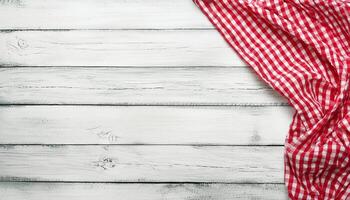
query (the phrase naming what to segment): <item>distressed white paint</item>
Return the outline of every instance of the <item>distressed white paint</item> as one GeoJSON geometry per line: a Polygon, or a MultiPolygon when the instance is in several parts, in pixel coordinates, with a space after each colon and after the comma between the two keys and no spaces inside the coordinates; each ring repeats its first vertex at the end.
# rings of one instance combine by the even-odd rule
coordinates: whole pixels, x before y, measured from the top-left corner
{"type": "Polygon", "coordinates": [[[196,68],[74,68],[70,67],[66,68],[49,68],[10,68],[0,69],[0,103],[12,104],[119,104],[186,105],[197,105],[201,104],[218,105],[253,104],[274,105],[286,102],[255,76],[251,70],[244,67],[240,68],[220,68],[216,67],[196,68]]]}
{"type": "Polygon", "coordinates": [[[241,66],[246,66],[225,42],[191,0],[45,0],[0,0],[0,29],[5,30],[0,32],[0,66],[9,66],[0,70],[0,104],[38,104],[38,106],[0,106],[0,143],[9,145],[0,145],[0,199],[10,200],[25,199],[134,199],[287,199],[283,184],[283,146],[248,146],[240,147],[234,145],[282,145],[291,115],[290,107],[250,107],[249,104],[268,105],[286,104],[284,100],[257,79],[255,73],[241,66]],[[98,106],[102,104],[187,105],[191,106],[98,106]],[[158,184],[164,182],[226,182],[229,184],[158,184]],[[39,104],[94,104],[97,106],[44,106],[39,104]],[[10,144],[58,144],[58,146],[16,145],[10,144]],[[248,107],[224,106],[193,106],[200,105],[225,105],[245,105],[248,107]],[[90,181],[91,183],[66,183],[75,181],[90,181]],[[120,181],[132,183],[92,183],[99,182],[116,182],[120,181]],[[45,66],[49,67],[31,68],[27,66],[45,66]],[[251,183],[279,183],[275,184],[246,184],[251,183]],[[13,29],[26,29],[21,31],[13,31],[13,29]],[[43,184],[36,181],[50,181],[43,184]],[[156,183],[139,183],[149,181],[156,183]]]}
{"type": "Polygon", "coordinates": [[[142,29],[148,28],[155,29],[194,28],[212,28],[212,26],[191,0],[96,0],[44,0],[2,0],[0,4],[0,19],[7,19],[0,22],[0,29],[127,29],[133,28],[142,29]]]}
{"type": "Polygon", "coordinates": [[[290,123],[292,110],[288,107],[214,107],[162,106],[49,106],[0,106],[0,144],[7,144],[188,144],[231,145],[282,145],[290,123]]]}
{"type": "Polygon", "coordinates": [[[214,30],[170,30],[166,31],[152,30],[78,30],[74,31],[26,31],[0,32],[0,51],[1,55],[0,60],[0,65],[41,66],[164,66],[168,67],[175,66],[241,66],[245,65],[228,45],[224,41],[218,32],[214,30]]]}
{"type": "Polygon", "coordinates": [[[78,183],[28,183],[14,182],[16,183],[0,183],[0,198],[3,200],[17,200],[21,199],[32,200],[61,200],[65,199],[74,200],[94,200],[98,199],[111,200],[119,199],[128,200],[177,200],[181,199],[216,200],[226,200],[239,199],[243,200],[250,199],[273,200],[287,200],[284,186],[281,184],[128,184],[78,183]]]}
{"type": "Polygon", "coordinates": [[[31,181],[59,181],[126,182],[199,182],[258,183],[283,183],[283,147],[277,146],[258,147],[250,146],[213,146],[153,145],[126,145],[118,146],[114,145],[98,146],[94,145],[72,146],[68,145],[60,146],[21,146],[0,146],[1,161],[0,166],[0,181],[26,180],[31,181]]]}

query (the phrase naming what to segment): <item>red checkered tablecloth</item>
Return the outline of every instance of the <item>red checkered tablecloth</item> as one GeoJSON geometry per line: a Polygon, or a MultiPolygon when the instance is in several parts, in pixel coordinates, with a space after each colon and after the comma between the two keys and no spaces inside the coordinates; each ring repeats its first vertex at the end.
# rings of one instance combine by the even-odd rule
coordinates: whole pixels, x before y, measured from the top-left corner
{"type": "Polygon", "coordinates": [[[290,199],[350,199],[350,99],[349,95],[350,57],[350,1],[346,0],[193,0],[217,29],[228,43],[241,57],[248,64],[254,69],[258,76],[288,100],[289,104],[296,110],[285,143],[285,181],[290,199]]]}

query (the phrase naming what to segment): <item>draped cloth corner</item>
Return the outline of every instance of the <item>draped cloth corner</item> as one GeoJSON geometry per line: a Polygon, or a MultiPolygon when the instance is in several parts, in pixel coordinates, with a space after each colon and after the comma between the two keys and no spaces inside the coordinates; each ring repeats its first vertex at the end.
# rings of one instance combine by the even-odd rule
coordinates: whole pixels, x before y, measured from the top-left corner
{"type": "Polygon", "coordinates": [[[288,193],[290,199],[350,199],[350,99],[349,95],[350,57],[350,0],[193,0],[196,4],[221,34],[226,41],[241,57],[245,62],[251,66],[260,78],[288,100],[289,104],[296,110],[285,142],[284,160],[285,164],[284,179],[288,193]]]}

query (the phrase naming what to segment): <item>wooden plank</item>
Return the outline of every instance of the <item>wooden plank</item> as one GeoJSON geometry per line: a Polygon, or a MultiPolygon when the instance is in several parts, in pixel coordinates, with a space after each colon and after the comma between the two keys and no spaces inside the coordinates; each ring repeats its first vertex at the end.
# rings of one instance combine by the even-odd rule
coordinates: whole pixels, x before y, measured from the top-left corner
{"type": "Polygon", "coordinates": [[[241,183],[283,183],[283,147],[275,146],[248,147],[244,146],[187,146],[177,145],[173,146],[165,145],[83,145],[64,145],[52,146],[28,145],[22,146],[0,145],[0,181],[60,181],[119,182],[218,182],[241,183]]]}
{"type": "Polygon", "coordinates": [[[266,105],[278,105],[287,103],[279,95],[257,78],[255,74],[249,68],[219,68],[215,67],[189,68],[59,68],[46,67],[48,68],[4,68],[0,69],[0,104],[108,104],[131,105],[135,104],[150,105],[232,105],[242,104],[247,105],[253,104],[266,105]]]}
{"type": "Polygon", "coordinates": [[[76,30],[74,31],[20,31],[0,32],[0,65],[7,66],[86,66],[178,66],[245,66],[245,65],[223,39],[216,30],[170,30],[166,31],[152,30],[117,30],[113,31],[109,30],[76,30]]]}
{"type": "Polygon", "coordinates": [[[130,200],[183,200],[196,199],[200,200],[209,199],[225,200],[240,199],[246,199],[287,200],[286,191],[283,184],[116,184],[94,183],[45,183],[9,182],[0,182],[0,198],[3,200],[16,200],[20,199],[33,200],[61,200],[65,199],[74,200],[94,200],[102,198],[105,200],[113,200],[117,199],[130,200]]]}
{"type": "Polygon", "coordinates": [[[0,24],[0,29],[127,29],[145,29],[149,28],[153,29],[194,28],[212,28],[209,22],[191,0],[164,0],[160,1],[156,0],[76,0],[72,1],[68,0],[47,0],[43,2],[40,0],[5,0],[0,2],[0,18],[4,20],[0,24]]]}
{"type": "Polygon", "coordinates": [[[0,144],[177,144],[236,145],[282,145],[288,130],[292,115],[291,107],[208,107],[202,106],[198,107],[180,106],[170,107],[164,106],[60,106],[0,106],[0,144]]]}

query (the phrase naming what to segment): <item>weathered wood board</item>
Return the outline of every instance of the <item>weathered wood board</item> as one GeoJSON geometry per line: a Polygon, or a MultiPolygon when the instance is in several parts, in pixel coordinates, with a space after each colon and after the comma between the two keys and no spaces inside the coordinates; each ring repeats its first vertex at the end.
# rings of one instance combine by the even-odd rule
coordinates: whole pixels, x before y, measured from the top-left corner
{"type": "Polygon", "coordinates": [[[91,68],[73,68],[49,67],[43,68],[0,68],[0,104],[107,104],[130,105],[138,104],[147,105],[248,105],[252,104],[263,105],[286,105],[286,101],[253,74],[252,70],[243,67],[235,68],[218,67],[198,68],[91,68]]]}
{"type": "Polygon", "coordinates": [[[185,106],[71,106],[0,106],[0,144],[172,144],[184,144],[189,145],[193,144],[206,145],[283,145],[285,136],[288,131],[292,110],[288,107],[239,107],[203,106],[197,107],[185,106]]]}
{"type": "Polygon", "coordinates": [[[20,180],[35,181],[94,182],[216,182],[239,183],[283,183],[283,146],[263,146],[259,147],[249,146],[195,146],[173,145],[52,145],[45,146],[38,145],[0,145],[0,181],[16,181],[20,180]]]}
{"type": "Polygon", "coordinates": [[[41,0],[2,0],[0,3],[0,19],[7,19],[0,22],[0,29],[157,29],[214,28],[205,17],[193,3],[192,0],[98,0],[45,0],[44,2],[41,0]]]}
{"type": "Polygon", "coordinates": [[[177,200],[181,199],[196,200],[222,200],[243,199],[241,200],[252,199],[285,200],[287,200],[284,185],[280,184],[161,184],[125,184],[87,183],[39,183],[16,182],[12,183],[0,183],[0,198],[7,200],[16,200],[20,199],[33,200],[60,200],[64,199],[75,200],[94,200],[98,199],[111,200],[119,199],[128,200],[177,200]]]}
{"type": "Polygon", "coordinates": [[[227,44],[226,44],[217,31],[213,30],[107,30],[72,30],[70,31],[18,31],[0,32],[0,65],[5,66],[135,66],[164,66],[168,67],[191,66],[247,66],[227,44]]]}

